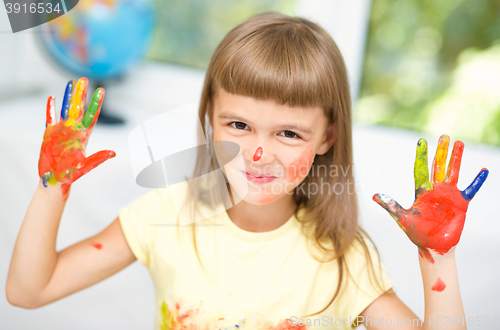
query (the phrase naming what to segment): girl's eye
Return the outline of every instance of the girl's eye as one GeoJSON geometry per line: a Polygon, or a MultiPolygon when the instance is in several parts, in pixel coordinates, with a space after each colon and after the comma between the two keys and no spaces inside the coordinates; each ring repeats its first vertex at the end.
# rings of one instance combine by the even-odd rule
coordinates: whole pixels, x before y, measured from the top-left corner
{"type": "Polygon", "coordinates": [[[292,138],[296,137],[299,138],[301,137],[297,134],[291,131],[286,130],[281,132],[289,133],[291,133],[287,135],[286,133],[285,136],[286,137],[292,138]]]}
{"type": "Polygon", "coordinates": [[[243,129],[245,128],[246,124],[241,122],[231,122],[230,125],[235,128],[238,129],[243,129]],[[236,125],[233,125],[234,124],[236,125]]]}
{"type": "MultiPolygon", "coordinates": [[[[232,122],[228,125],[230,125],[236,129],[240,130],[244,130],[248,125],[242,122],[232,122]]],[[[288,134],[283,135],[288,138],[292,138],[292,139],[296,137],[300,139],[301,137],[297,134],[291,131],[286,130],[281,132],[280,133],[280,134],[284,132],[284,133],[288,133],[288,134]]]]}

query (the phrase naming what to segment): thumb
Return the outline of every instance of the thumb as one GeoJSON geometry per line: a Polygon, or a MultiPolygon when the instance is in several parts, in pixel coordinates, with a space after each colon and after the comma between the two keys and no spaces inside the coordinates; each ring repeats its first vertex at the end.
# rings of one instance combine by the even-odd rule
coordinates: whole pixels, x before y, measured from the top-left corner
{"type": "Polygon", "coordinates": [[[111,150],[102,150],[97,152],[86,158],[83,162],[83,166],[78,169],[72,178],[72,183],[78,179],[83,175],[87,173],[94,168],[101,164],[107,160],[116,156],[115,152],[111,150]]]}
{"type": "Polygon", "coordinates": [[[373,196],[373,200],[379,204],[381,206],[399,223],[400,219],[404,216],[406,215],[406,210],[401,207],[400,204],[390,197],[384,194],[376,194],[373,196]]]}

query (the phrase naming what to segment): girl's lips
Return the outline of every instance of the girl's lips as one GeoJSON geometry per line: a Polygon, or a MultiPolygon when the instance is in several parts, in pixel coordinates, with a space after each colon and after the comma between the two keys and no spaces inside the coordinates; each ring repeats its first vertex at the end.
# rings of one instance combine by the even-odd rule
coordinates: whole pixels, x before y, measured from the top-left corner
{"type": "Polygon", "coordinates": [[[241,171],[247,178],[250,181],[257,183],[267,183],[272,181],[277,178],[273,176],[256,176],[245,171],[241,171]]]}

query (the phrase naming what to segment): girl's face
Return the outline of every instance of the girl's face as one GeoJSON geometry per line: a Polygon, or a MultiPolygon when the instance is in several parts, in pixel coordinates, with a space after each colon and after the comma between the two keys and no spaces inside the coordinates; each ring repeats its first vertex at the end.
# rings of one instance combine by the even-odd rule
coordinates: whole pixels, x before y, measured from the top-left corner
{"type": "MultiPolygon", "coordinates": [[[[238,155],[230,161],[219,161],[226,176],[231,186],[233,194],[251,204],[268,204],[293,191],[304,179],[309,172],[316,154],[325,154],[334,143],[334,135],[333,126],[327,126],[328,122],[321,108],[288,107],[269,100],[264,101],[228,93],[220,87],[214,98],[213,128],[215,141],[230,141],[238,144],[240,148],[238,155]]],[[[216,147],[216,155],[219,160],[224,152],[216,147]]]]}

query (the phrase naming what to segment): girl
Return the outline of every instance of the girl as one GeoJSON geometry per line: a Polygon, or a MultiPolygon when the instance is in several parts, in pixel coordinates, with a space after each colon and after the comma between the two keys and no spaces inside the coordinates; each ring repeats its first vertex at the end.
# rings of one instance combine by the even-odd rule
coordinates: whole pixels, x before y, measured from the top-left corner
{"type": "Polygon", "coordinates": [[[362,323],[369,329],[451,329],[443,322],[430,324],[427,320],[464,316],[453,253],[463,227],[467,205],[486,177],[488,170],[483,170],[470,187],[462,193],[456,188],[463,144],[456,142],[446,177],[444,171],[449,138],[442,136],[429,183],[426,140],[419,141],[415,171],[416,201],[411,209],[405,210],[387,196],[377,195],[373,198],[387,209],[418,248],[425,295],[424,323],[393,293],[392,283],[378,256],[377,250],[359,224],[352,166],[351,105],[346,71],[342,57],[333,40],[321,27],[305,19],[268,12],[250,19],[230,31],[215,51],[207,71],[198,115],[210,148],[200,148],[193,177],[201,179],[183,183],[189,193],[184,199],[186,208],[177,210],[179,196],[169,187],[153,190],[119,211],[119,216],[102,232],[56,253],[55,246],[58,226],[72,182],[104,161],[114,156],[114,152],[105,150],[84,158],[86,143],[98,117],[104,93],[101,88],[95,92],[88,111],[84,115],[87,80],[82,78],[73,90],[73,82],[68,84],[60,121],[56,123],[53,97],[49,98],[46,129],[39,162],[40,182],[28,210],[16,242],[8,275],[6,292],[10,304],[26,308],[38,308],[92,285],[116,273],[137,259],[149,269],[155,284],[157,310],[154,329],[350,329],[362,323]],[[179,213],[189,209],[192,216],[214,214],[199,218],[189,226],[179,226],[179,213]],[[222,181],[213,172],[220,168],[223,172],[222,181]],[[231,152],[231,145],[240,146],[237,152],[231,152]]]}

